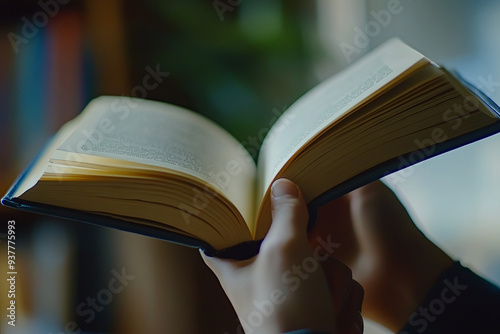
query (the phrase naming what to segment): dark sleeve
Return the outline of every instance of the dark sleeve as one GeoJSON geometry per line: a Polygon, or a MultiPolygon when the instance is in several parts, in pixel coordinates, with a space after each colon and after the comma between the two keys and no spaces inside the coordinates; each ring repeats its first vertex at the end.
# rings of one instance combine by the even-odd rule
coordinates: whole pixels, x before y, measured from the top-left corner
{"type": "Polygon", "coordinates": [[[296,330],[291,332],[283,333],[286,334],[331,334],[331,333],[315,331],[313,330],[303,329],[301,330],[296,330]]]}
{"type": "Polygon", "coordinates": [[[408,322],[398,334],[426,334],[449,333],[459,334],[472,333],[498,333],[500,326],[498,319],[500,312],[500,289],[496,286],[477,275],[470,270],[462,266],[459,262],[455,262],[451,267],[446,270],[435,283],[418,309],[410,315],[408,322]]]}

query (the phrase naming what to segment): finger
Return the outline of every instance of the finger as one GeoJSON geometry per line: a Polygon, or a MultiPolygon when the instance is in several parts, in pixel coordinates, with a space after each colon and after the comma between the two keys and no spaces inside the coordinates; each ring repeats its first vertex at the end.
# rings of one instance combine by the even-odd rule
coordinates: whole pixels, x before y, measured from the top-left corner
{"type": "Polygon", "coordinates": [[[335,251],[331,256],[352,267],[359,254],[359,244],[352,223],[350,212],[350,203],[348,198],[344,196],[333,201],[320,208],[315,226],[309,235],[312,249],[317,248],[319,240],[323,240],[328,237],[333,236],[336,243],[344,245],[335,251]]]}
{"type": "Polygon", "coordinates": [[[279,179],[273,183],[271,190],[272,224],[265,240],[287,240],[294,239],[300,236],[307,237],[306,233],[308,218],[307,208],[299,189],[294,183],[286,179],[279,179]]]}
{"type": "Polygon", "coordinates": [[[201,256],[206,265],[210,268],[219,279],[226,277],[230,277],[235,271],[239,267],[243,264],[240,262],[228,259],[223,259],[215,257],[210,257],[204,254],[203,250],[199,250],[201,256]]]}
{"type": "Polygon", "coordinates": [[[349,196],[351,204],[351,215],[362,214],[365,216],[374,216],[378,220],[383,221],[406,220],[411,223],[411,219],[407,211],[393,191],[386,186],[380,181],[376,181],[357,189],[350,193],[349,196]]]}
{"type": "Polygon", "coordinates": [[[349,305],[352,287],[352,272],[345,264],[333,258],[329,258],[322,263],[322,267],[327,279],[328,284],[335,313],[338,315],[349,305]]]}
{"type": "Polygon", "coordinates": [[[381,182],[377,181],[356,190],[350,193],[351,213],[354,228],[360,240],[361,244],[368,249],[380,251],[384,250],[390,245],[395,245],[406,242],[401,236],[409,233],[416,234],[418,230],[404,207],[393,192],[381,182]]]}

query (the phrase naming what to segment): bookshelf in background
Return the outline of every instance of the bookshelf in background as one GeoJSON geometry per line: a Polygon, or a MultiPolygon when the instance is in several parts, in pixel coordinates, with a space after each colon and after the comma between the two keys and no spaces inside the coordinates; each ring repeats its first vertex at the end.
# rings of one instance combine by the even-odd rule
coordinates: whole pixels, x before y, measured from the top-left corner
{"type": "Polygon", "coordinates": [[[47,79],[49,90],[46,112],[48,123],[48,131],[52,134],[56,132],[63,124],[72,119],[81,111],[84,104],[84,78],[83,74],[84,66],[84,30],[82,14],[76,11],[68,11],[54,17],[47,29],[48,40],[47,40],[50,56],[47,60],[49,71],[47,79]]]}
{"type": "MultiPolygon", "coordinates": [[[[47,104],[49,89],[47,82],[49,71],[47,64],[50,56],[48,48],[48,37],[45,29],[40,29],[34,36],[29,39],[27,43],[19,46],[19,50],[15,55],[14,66],[13,70],[14,74],[14,92],[13,96],[14,100],[12,111],[12,123],[14,134],[12,158],[14,163],[12,167],[19,171],[25,166],[42,147],[44,142],[48,139],[49,135],[48,131],[47,104]]],[[[23,36],[21,26],[16,34],[23,36]]]]}

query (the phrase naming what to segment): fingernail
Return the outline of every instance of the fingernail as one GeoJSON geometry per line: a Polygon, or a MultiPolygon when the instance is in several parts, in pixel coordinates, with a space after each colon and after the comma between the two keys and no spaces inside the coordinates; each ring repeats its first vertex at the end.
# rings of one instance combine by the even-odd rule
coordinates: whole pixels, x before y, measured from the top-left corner
{"type": "Polygon", "coordinates": [[[285,196],[298,197],[299,191],[297,186],[292,182],[286,179],[277,179],[273,184],[271,188],[271,193],[272,197],[276,199],[285,196]]]}

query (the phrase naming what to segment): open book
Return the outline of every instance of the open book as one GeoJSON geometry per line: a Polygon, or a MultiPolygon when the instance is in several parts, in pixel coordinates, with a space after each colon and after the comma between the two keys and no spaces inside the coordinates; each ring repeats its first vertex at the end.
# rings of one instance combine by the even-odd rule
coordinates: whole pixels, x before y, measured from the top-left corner
{"type": "Polygon", "coordinates": [[[270,199],[270,186],[276,178],[285,177],[297,183],[309,205],[312,221],[317,208],[329,201],[362,185],[417,162],[500,131],[500,109],[490,100],[397,39],[392,39],[343,71],[312,89],[289,108],[271,128],[262,146],[257,165],[238,141],[213,122],[195,113],[169,104],[125,97],[100,97],[92,101],[79,116],[62,127],[2,200],[3,204],[19,208],[122,229],[201,248],[209,255],[237,258],[246,258],[256,253],[271,224],[270,199]]]}

